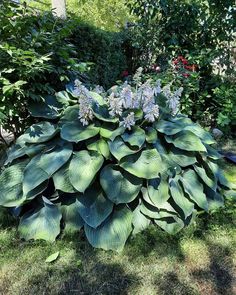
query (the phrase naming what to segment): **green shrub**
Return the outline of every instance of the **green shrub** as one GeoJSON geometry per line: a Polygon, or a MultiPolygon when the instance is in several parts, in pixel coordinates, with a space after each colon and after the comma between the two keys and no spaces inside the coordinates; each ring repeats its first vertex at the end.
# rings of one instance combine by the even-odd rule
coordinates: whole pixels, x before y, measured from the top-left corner
{"type": "Polygon", "coordinates": [[[179,101],[182,89],[178,89],[172,92],[169,85],[162,88],[159,81],[154,84],[150,81],[140,83],[140,72],[134,76],[134,81],[132,85],[126,83],[113,87],[106,93],[99,94],[88,90],[82,83],[76,80],[76,89],[60,92],[44,105],[31,105],[31,114],[48,120],[33,125],[17,139],[16,144],[9,149],[5,168],[0,176],[0,205],[11,208],[15,215],[20,216],[19,230],[21,237],[27,240],[34,239],[42,239],[53,241],[61,233],[61,225],[67,231],[77,231],[83,227],[88,241],[95,247],[106,249],[121,250],[130,234],[138,233],[153,222],[169,233],[174,234],[193,221],[196,214],[216,209],[224,204],[224,196],[233,196],[235,187],[227,181],[217,165],[220,156],[213,148],[214,141],[209,133],[186,117],[179,113],[179,101]]]}
{"type": "Polygon", "coordinates": [[[31,123],[26,108],[28,101],[42,101],[45,95],[52,95],[56,91],[63,90],[70,79],[83,70],[83,65],[79,64],[73,45],[67,39],[76,23],[69,21],[65,22],[54,18],[51,13],[47,12],[38,15],[34,10],[20,6],[8,1],[0,2],[0,40],[1,44],[0,49],[0,110],[2,114],[4,128],[14,133],[19,134],[31,123]]]}
{"type": "Polygon", "coordinates": [[[79,59],[92,63],[91,67],[91,71],[89,77],[90,82],[94,84],[98,84],[106,88],[111,87],[115,81],[121,78],[121,73],[127,68],[127,64],[125,52],[125,48],[124,44],[126,41],[127,36],[126,36],[125,32],[107,32],[87,24],[80,23],[75,29],[71,37],[70,41],[75,45],[79,59]]]}

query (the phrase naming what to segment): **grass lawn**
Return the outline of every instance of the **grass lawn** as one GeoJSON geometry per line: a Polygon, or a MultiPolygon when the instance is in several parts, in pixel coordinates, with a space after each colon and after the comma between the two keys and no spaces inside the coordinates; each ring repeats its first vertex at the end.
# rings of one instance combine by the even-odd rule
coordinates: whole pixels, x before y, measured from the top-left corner
{"type": "MultiPolygon", "coordinates": [[[[52,244],[41,241],[33,242],[21,242],[14,226],[15,222],[2,210],[0,214],[0,294],[7,295],[32,294],[36,295],[65,294],[97,295],[101,294],[164,295],[176,294],[180,295],[195,294],[214,295],[218,294],[231,295],[236,294],[236,206],[228,202],[226,208],[210,215],[204,215],[194,223],[176,236],[170,236],[156,227],[152,227],[130,239],[122,253],[116,253],[93,249],[86,241],[82,234],[76,234],[72,236],[63,236],[52,244]],[[47,257],[56,251],[60,251],[60,257],[50,264],[44,262],[47,257]]],[[[222,161],[228,179],[236,183],[236,167],[222,161]]]]}

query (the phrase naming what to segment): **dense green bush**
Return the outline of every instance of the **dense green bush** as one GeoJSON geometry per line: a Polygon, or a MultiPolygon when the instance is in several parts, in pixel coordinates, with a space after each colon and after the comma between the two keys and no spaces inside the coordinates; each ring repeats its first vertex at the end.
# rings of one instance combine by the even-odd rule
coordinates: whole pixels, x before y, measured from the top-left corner
{"type": "Polygon", "coordinates": [[[81,73],[83,80],[87,82],[109,86],[121,77],[121,73],[126,67],[126,60],[122,44],[124,34],[104,32],[93,27],[82,23],[76,18],[73,19],[61,20],[54,17],[51,12],[38,13],[30,8],[23,6],[19,6],[5,0],[0,6],[0,39],[1,43],[0,50],[0,117],[4,128],[16,134],[20,134],[24,129],[32,123],[32,118],[29,117],[26,106],[32,101],[44,101],[46,95],[52,95],[56,92],[64,89],[66,84],[81,73]],[[91,67],[91,73],[89,73],[89,63],[91,67]],[[80,61],[86,61],[86,64],[80,61]],[[88,75],[85,75],[85,69],[88,75]]]}
{"type": "Polygon", "coordinates": [[[121,78],[121,73],[126,69],[127,65],[124,45],[127,37],[125,32],[115,33],[117,32],[107,32],[87,24],[80,23],[75,29],[72,34],[70,40],[76,47],[78,58],[87,62],[93,63],[91,66],[91,73],[89,76],[91,83],[100,85],[106,88],[111,87],[115,81],[121,78]]]}
{"type": "Polygon", "coordinates": [[[74,75],[78,75],[81,67],[76,58],[75,49],[72,44],[68,42],[68,35],[70,34],[74,24],[69,21],[65,22],[54,18],[51,13],[47,12],[39,15],[33,10],[24,6],[18,6],[10,1],[5,1],[0,3],[0,39],[1,43],[0,50],[0,112],[5,115],[4,127],[12,132],[17,133],[22,132],[29,123],[26,108],[27,103],[31,100],[38,101],[42,100],[44,96],[54,94],[56,91],[64,89],[65,85],[74,75]]]}
{"type": "Polygon", "coordinates": [[[190,223],[198,213],[215,209],[224,205],[224,196],[232,196],[236,187],[226,181],[216,162],[221,157],[213,148],[214,141],[209,133],[186,117],[179,113],[179,102],[182,90],[181,88],[172,92],[169,85],[162,87],[159,80],[155,83],[148,81],[141,83],[140,72],[135,75],[132,85],[126,83],[113,87],[106,93],[99,94],[88,90],[80,81],[76,81],[76,87],[59,93],[43,107],[42,104],[31,106],[31,113],[48,120],[33,125],[20,136],[8,152],[5,168],[0,176],[0,205],[11,208],[15,215],[20,216],[19,232],[23,239],[42,239],[53,241],[61,233],[61,226],[66,231],[78,231],[83,227],[88,241],[95,247],[106,249],[121,250],[130,234],[138,233],[153,222],[169,233],[174,234],[190,223]]]}

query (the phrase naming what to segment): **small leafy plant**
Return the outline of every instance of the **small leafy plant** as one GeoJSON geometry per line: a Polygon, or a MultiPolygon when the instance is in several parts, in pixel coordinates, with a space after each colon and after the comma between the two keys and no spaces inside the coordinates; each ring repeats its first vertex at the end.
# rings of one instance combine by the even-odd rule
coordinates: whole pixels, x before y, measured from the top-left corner
{"type": "Polygon", "coordinates": [[[135,75],[132,84],[126,83],[112,87],[108,92],[90,91],[79,81],[75,81],[75,87],[67,87],[67,91],[60,92],[46,99],[44,104],[34,103],[30,105],[30,113],[44,121],[33,125],[17,139],[16,144],[9,149],[5,167],[0,176],[0,205],[9,208],[15,215],[20,217],[19,230],[21,237],[27,240],[34,239],[44,239],[53,242],[61,231],[76,231],[84,228],[85,235],[92,246],[105,249],[121,250],[131,233],[136,234],[153,222],[169,233],[175,234],[191,222],[198,213],[215,209],[224,205],[224,196],[233,195],[235,187],[227,181],[217,165],[220,156],[212,146],[214,141],[210,134],[186,117],[179,113],[179,100],[182,92],[181,88],[172,92],[169,85],[162,87],[160,81],[141,83],[141,69],[135,75]]]}

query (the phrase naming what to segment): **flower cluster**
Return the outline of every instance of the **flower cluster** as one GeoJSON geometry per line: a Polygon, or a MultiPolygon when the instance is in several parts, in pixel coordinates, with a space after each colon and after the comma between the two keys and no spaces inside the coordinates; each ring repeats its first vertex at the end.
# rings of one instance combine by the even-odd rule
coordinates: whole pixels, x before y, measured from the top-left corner
{"type": "Polygon", "coordinates": [[[73,93],[74,96],[79,97],[79,101],[78,99],[79,105],[79,118],[82,124],[84,125],[88,125],[90,120],[91,121],[92,121],[94,116],[93,113],[92,106],[93,100],[88,89],[83,85],[82,86],[82,82],[78,80],[76,80],[75,83],[75,85],[73,93]]]}
{"type": "MultiPolygon", "coordinates": [[[[161,86],[161,81],[157,80],[154,84],[150,79],[143,83],[141,81],[142,68],[139,68],[134,77],[134,86],[131,86],[127,81],[121,85],[112,87],[109,91],[109,95],[105,94],[103,89],[97,86],[93,91],[99,93],[103,92],[104,101],[107,105],[108,110],[110,117],[118,117],[120,122],[120,126],[123,126],[129,130],[135,123],[135,110],[142,110],[144,120],[151,123],[158,119],[160,113],[160,109],[158,103],[158,95],[163,94],[166,98],[166,102],[172,115],[176,115],[178,113],[180,104],[180,99],[183,89],[182,87],[173,92],[171,90],[170,85],[161,86]]],[[[94,102],[90,92],[80,81],[76,80],[75,85],[74,93],[79,99],[79,118],[83,125],[88,125],[93,119],[94,114],[93,111],[93,104],[94,102]]]]}

